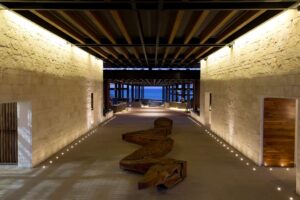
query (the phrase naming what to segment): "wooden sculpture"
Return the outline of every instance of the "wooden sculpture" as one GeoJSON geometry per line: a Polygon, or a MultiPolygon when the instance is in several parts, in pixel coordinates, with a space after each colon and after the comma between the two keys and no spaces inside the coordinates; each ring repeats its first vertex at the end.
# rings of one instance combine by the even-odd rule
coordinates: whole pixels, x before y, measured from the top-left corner
{"type": "Polygon", "coordinates": [[[163,157],[167,154],[172,150],[174,141],[167,136],[171,133],[172,125],[172,120],[165,118],[157,118],[154,123],[155,128],[139,131],[127,133],[122,135],[123,140],[137,144],[142,145],[142,147],[124,158],[120,162],[120,167],[125,170],[128,170],[143,174],[145,174],[143,179],[138,183],[138,188],[142,189],[154,186],[165,188],[169,188],[175,185],[183,180],[186,176],[186,171],[187,165],[186,161],[181,161],[163,157]]]}
{"type": "Polygon", "coordinates": [[[168,133],[168,134],[172,134],[171,133],[173,122],[171,119],[163,117],[159,117],[161,118],[157,118],[154,122],[154,128],[166,128],[168,133]]]}

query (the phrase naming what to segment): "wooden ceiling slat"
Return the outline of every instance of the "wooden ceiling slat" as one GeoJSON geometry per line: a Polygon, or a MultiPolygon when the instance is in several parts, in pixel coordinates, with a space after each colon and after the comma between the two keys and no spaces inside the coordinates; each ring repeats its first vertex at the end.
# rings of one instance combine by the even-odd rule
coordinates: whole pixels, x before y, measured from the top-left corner
{"type": "MultiPolygon", "coordinates": [[[[38,1],[28,0],[30,1],[18,0],[4,0],[0,2],[8,7],[13,10],[71,10],[75,11],[84,10],[158,10],[158,5],[156,1],[141,1],[139,0],[136,4],[135,8],[132,7],[129,1],[84,1],[72,0],[68,1],[64,0],[38,1]]],[[[264,9],[271,10],[284,10],[292,5],[297,2],[296,0],[292,1],[279,1],[275,0],[271,1],[256,1],[258,0],[238,1],[230,0],[224,1],[218,0],[216,1],[195,1],[187,2],[165,1],[163,5],[163,10],[188,10],[192,11],[209,10],[260,10],[264,9]]]]}
{"type": "Polygon", "coordinates": [[[70,36],[81,44],[84,44],[84,38],[68,27],[52,15],[51,14],[50,12],[46,11],[38,11],[32,10],[34,11],[30,11],[34,14],[45,21],[53,26],[64,33],[70,36]]]}
{"type": "MultiPolygon", "coordinates": [[[[225,39],[229,37],[236,32],[245,26],[258,17],[263,14],[267,10],[263,10],[259,11],[250,11],[241,19],[225,31],[218,39],[217,43],[222,43],[225,39]]],[[[206,49],[206,50],[199,54],[197,54],[196,59],[198,59],[207,52],[213,48],[211,47],[209,48],[206,49]]]]}
{"type": "MultiPolygon", "coordinates": [[[[126,40],[128,44],[133,44],[132,40],[129,34],[121,17],[118,11],[112,10],[110,12],[119,29],[126,40]]],[[[135,56],[138,60],[141,65],[141,62],[137,51],[136,48],[133,48],[133,52],[135,56]]]]}
{"type": "MultiPolygon", "coordinates": [[[[110,41],[113,44],[117,44],[117,42],[115,38],[114,38],[112,33],[107,29],[102,20],[97,14],[92,11],[85,11],[84,13],[90,18],[100,32],[104,34],[110,41]]],[[[131,63],[132,63],[130,59],[129,60],[128,52],[124,51],[126,50],[119,47],[117,47],[116,50],[121,54],[131,63]]]]}
{"type": "MultiPolygon", "coordinates": [[[[168,44],[172,44],[178,30],[182,21],[184,15],[184,11],[180,10],[181,11],[177,11],[176,16],[171,32],[168,40],[168,44]]],[[[167,57],[169,50],[169,48],[167,47],[164,53],[162,64],[163,66],[164,64],[164,63],[167,57]]]]}
{"type": "MultiPolygon", "coordinates": [[[[199,14],[195,23],[192,27],[192,30],[187,30],[188,34],[184,41],[184,44],[187,44],[190,40],[193,37],[203,24],[205,20],[208,16],[209,15],[209,11],[204,11],[199,14]]],[[[171,63],[172,65],[175,60],[183,50],[184,48],[182,47],[181,46],[175,55],[174,60],[173,58],[173,62],[172,60],[171,63]]]]}
{"type": "Polygon", "coordinates": [[[160,39],[159,41],[160,37],[161,27],[162,13],[161,9],[162,9],[163,0],[159,0],[159,7],[157,13],[158,18],[157,19],[157,28],[156,39],[155,54],[155,68],[158,64],[158,60],[157,58],[158,56],[159,45],[160,39]]]}
{"type": "MultiPolygon", "coordinates": [[[[101,43],[97,36],[90,30],[89,29],[84,22],[75,15],[68,11],[58,11],[59,15],[68,22],[70,23],[80,31],[90,38],[95,42],[98,44],[102,44],[101,43]]],[[[117,52],[116,52],[112,49],[107,49],[109,48],[102,47],[101,49],[107,53],[112,55],[116,60],[119,60],[119,57],[117,56],[117,52]]]]}
{"type": "MultiPolygon", "coordinates": [[[[30,11],[34,14],[45,21],[53,26],[64,33],[71,37],[77,41],[82,44],[84,44],[84,40],[81,36],[71,29],[64,25],[61,21],[57,19],[47,11],[30,11]]],[[[108,57],[107,53],[102,51],[96,50],[95,48],[91,47],[88,48],[91,50],[102,57],[103,58],[107,59],[108,57]]]]}
{"type": "MultiPolygon", "coordinates": [[[[211,23],[209,23],[208,27],[201,33],[199,37],[200,39],[200,44],[203,44],[207,42],[209,38],[215,34],[227,23],[239,12],[235,10],[233,11],[220,11],[214,18],[211,23]]],[[[199,48],[200,47],[196,47],[194,48],[190,48],[190,50],[184,57],[184,58],[181,63],[182,63],[189,57],[196,52],[199,48]]]]}
{"type": "Polygon", "coordinates": [[[136,1],[134,0],[130,0],[132,8],[134,11],[136,25],[138,29],[138,32],[142,46],[143,51],[147,66],[148,65],[149,65],[146,49],[145,47],[144,36],[142,25],[140,13],[139,12],[136,8],[136,1]]]}

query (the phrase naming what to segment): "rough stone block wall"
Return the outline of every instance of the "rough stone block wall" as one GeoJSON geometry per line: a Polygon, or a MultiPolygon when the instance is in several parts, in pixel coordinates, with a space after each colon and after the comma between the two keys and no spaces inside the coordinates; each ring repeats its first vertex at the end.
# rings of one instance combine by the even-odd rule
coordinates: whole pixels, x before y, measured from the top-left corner
{"type": "MultiPolygon", "coordinates": [[[[261,165],[262,147],[262,137],[263,99],[266,97],[278,97],[293,98],[299,100],[300,96],[300,13],[295,10],[289,10],[282,13],[237,39],[234,43],[233,48],[225,47],[209,56],[207,60],[201,60],[201,105],[200,122],[207,124],[207,110],[205,110],[205,93],[209,91],[212,95],[211,129],[248,157],[257,163],[261,165]]],[[[297,165],[297,176],[300,182],[300,169],[297,165]]],[[[296,157],[299,164],[300,158],[299,152],[296,157]]],[[[298,117],[298,131],[300,122],[298,117]]],[[[300,184],[297,185],[300,192],[300,184]]],[[[299,115],[299,105],[297,109],[299,115]]],[[[295,148],[299,149],[299,145],[295,148]]]]}
{"type": "Polygon", "coordinates": [[[102,61],[74,46],[62,39],[18,15],[10,11],[1,10],[0,13],[0,102],[30,102],[32,106],[32,165],[34,166],[53,154],[103,120],[102,112],[103,98],[103,65],[102,61]],[[91,93],[94,93],[94,110],[91,110],[91,93]]]}

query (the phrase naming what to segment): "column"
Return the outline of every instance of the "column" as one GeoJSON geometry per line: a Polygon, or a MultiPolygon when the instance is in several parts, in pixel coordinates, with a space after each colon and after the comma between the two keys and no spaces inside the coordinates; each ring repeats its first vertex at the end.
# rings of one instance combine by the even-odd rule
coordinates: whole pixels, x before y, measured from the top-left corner
{"type": "Polygon", "coordinates": [[[186,99],[186,83],[184,83],[183,82],[181,90],[182,89],[181,91],[182,97],[185,101],[186,99]]]}
{"type": "Polygon", "coordinates": [[[188,105],[190,105],[191,93],[189,92],[191,92],[190,88],[190,84],[192,83],[188,82],[187,87],[187,99],[188,105]]]}
{"type": "Polygon", "coordinates": [[[127,96],[126,96],[128,103],[130,98],[129,95],[129,84],[126,84],[127,88],[126,87],[127,96]]]}
{"type": "Polygon", "coordinates": [[[165,102],[165,88],[166,87],[162,86],[162,102],[165,102]]]}
{"type": "Polygon", "coordinates": [[[171,100],[173,103],[175,101],[174,94],[175,90],[174,92],[174,85],[172,85],[172,89],[171,100]]]}
{"type": "Polygon", "coordinates": [[[179,89],[178,84],[177,82],[176,84],[175,88],[176,86],[175,91],[175,101],[178,102],[179,101],[178,92],[178,87],[179,89]]]}
{"type": "Polygon", "coordinates": [[[194,89],[194,109],[197,110],[198,110],[198,109],[200,106],[200,80],[196,80],[195,82],[194,89]]]}
{"type": "Polygon", "coordinates": [[[167,102],[170,102],[170,86],[168,84],[167,89],[167,102]]]}
{"type": "Polygon", "coordinates": [[[134,85],[131,85],[131,102],[133,102],[135,97],[134,96],[134,92],[135,94],[134,89],[134,85]]]}
{"type": "Polygon", "coordinates": [[[110,81],[108,80],[104,80],[103,84],[103,88],[104,104],[104,110],[107,111],[110,107],[110,81]]]}
{"type": "Polygon", "coordinates": [[[138,85],[137,88],[138,92],[137,90],[137,97],[140,101],[140,85],[138,85]]]}
{"type": "Polygon", "coordinates": [[[118,91],[117,87],[118,89],[118,84],[117,83],[113,84],[115,85],[114,90],[114,97],[117,98],[118,98],[118,91]]]}

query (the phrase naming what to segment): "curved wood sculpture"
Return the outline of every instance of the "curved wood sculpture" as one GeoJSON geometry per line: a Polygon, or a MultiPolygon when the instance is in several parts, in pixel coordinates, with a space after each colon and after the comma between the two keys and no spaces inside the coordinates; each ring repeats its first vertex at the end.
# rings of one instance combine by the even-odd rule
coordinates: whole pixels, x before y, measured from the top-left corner
{"type": "Polygon", "coordinates": [[[154,128],[166,128],[169,135],[170,134],[171,134],[172,127],[173,125],[173,121],[170,119],[163,117],[159,117],[161,118],[157,118],[154,122],[154,128]]]}
{"type": "Polygon", "coordinates": [[[172,150],[174,141],[167,136],[171,134],[172,126],[172,120],[165,118],[157,118],[154,123],[155,128],[139,131],[127,133],[122,135],[123,140],[137,144],[142,145],[142,147],[124,158],[120,162],[120,167],[123,169],[133,171],[138,173],[145,174],[143,179],[138,183],[138,188],[142,189],[154,186],[165,188],[169,188],[175,185],[183,180],[186,176],[186,169],[187,165],[186,161],[181,161],[173,159],[167,158],[162,158],[172,150]]]}

